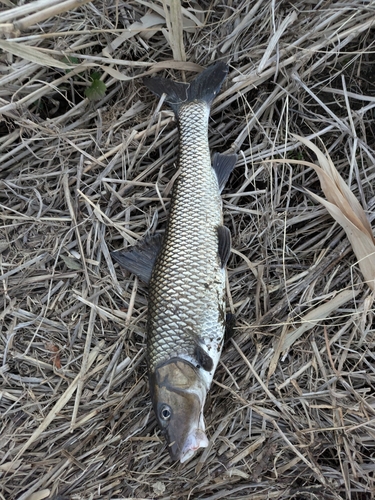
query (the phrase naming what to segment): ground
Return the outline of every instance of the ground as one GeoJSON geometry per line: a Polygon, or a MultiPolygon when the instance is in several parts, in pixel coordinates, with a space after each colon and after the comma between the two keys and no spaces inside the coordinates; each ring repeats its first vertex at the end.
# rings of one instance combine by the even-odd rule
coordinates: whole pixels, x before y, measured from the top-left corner
{"type": "Polygon", "coordinates": [[[68,499],[299,499],[369,500],[375,496],[375,339],[373,283],[363,274],[362,261],[344,230],[314,195],[329,199],[315,170],[305,162],[318,163],[315,153],[292,134],[308,139],[330,158],[373,226],[375,200],[374,55],[375,9],[372,1],[264,1],[196,2],[123,0],[60,2],[52,0],[28,2],[6,0],[0,9],[0,263],[1,267],[0,326],[0,498],[5,500],[68,499]],[[187,81],[217,59],[227,61],[231,71],[213,107],[209,127],[211,150],[238,154],[238,163],[223,193],[224,217],[233,237],[229,268],[227,309],[237,320],[227,340],[205,408],[209,447],[185,464],[171,463],[151,408],[146,372],[145,331],[148,287],[113,263],[109,252],[129,246],[166,225],[171,187],[177,175],[178,135],[174,114],[142,85],[142,77],[149,74],[187,81]]]}

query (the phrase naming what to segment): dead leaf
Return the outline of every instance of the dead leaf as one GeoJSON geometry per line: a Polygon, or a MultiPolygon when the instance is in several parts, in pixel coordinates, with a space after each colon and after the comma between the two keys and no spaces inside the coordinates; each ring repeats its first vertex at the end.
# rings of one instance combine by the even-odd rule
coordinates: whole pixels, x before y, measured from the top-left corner
{"type": "Polygon", "coordinates": [[[291,134],[297,139],[311,149],[317,156],[320,167],[316,165],[311,165],[315,170],[319,177],[323,191],[326,196],[328,201],[337,205],[341,210],[354,224],[362,226],[362,230],[368,232],[375,245],[375,240],[373,236],[371,227],[367,219],[364,211],[359,202],[345,182],[335,167],[327,151],[326,156],[309,140],[295,134],[291,134]]]}
{"type": "MultiPolygon", "coordinates": [[[[123,33],[116,38],[103,50],[103,54],[107,55],[108,57],[120,46],[129,39],[139,34],[144,32],[148,33],[150,30],[150,28],[160,27],[165,24],[165,19],[159,15],[154,13],[149,13],[141,17],[140,21],[135,22],[126,28],[123,33]]],[[[154,32],[157,30],[153,30],[154,32]]]]}
{"type": "Polygon", "coordinates": [[[21,58],[41,65],[42,66],[47,66],[67,70],[75,68],[76,65],[70,65],[56,59],[48,54],[47,52],[32,46],[22,43],[15,42],[4,40],[0,40],[0,48],[6,52],[8,52],[21,58]]]}
{"type": "Polygon", "coordinates": [[[52,492],[48,489],[44,489],[33,493],[29,496],[28,496],[27,500],[42,500],[49,497],[51,493],[52,492]]]}
{"type": "Polygon", "coordinates": [[[325,206],[331,215],[342,227],[345,231],[357,258],[358,264],[366,282],[371,289],[375,292],[375,241],[370,224],[362,207],[335,167],[327,151],[323,154],[310,140],[294,134],[293,136],[308,147],[316,154],[320,166],[308,163],[318,174],[322,189],[327,199],[326,200],[310,192],[309,193],[313,198],[325,206]]]}
{"type": "Polygon", "coordinates": [[[186,62],[186,57],[184,45],[182,15],[182,8],[179,0],[169,0],[169,9],[166,0],[162,0],[164,10],[165,14],[165,18],[168,30],[162,29],[163,33],[170,45],[172,49],[174,60],[186,62]]]}
{"type": "Polygon", "coordinates": [[[345,231],[348,238],[352,246],[354,252],[358,260],[358,264],[368,286],[373,290],[375,290],[375,247],[373,237],[361,228],[348,219],[337,206],[325,200],[319,196],[308,191],[311,196],[325,206],[331,215],[342,227],[345,231]]]}
{"type": "Polygon", "coordinates": [[[21,465],[22,464],[22,460],[15,460],[17,461],[10,462],[6,462],[1,465],[0,466],[0,471],[3,471],[7,472],[7,473],[16,471],[21,465]]]}
{"type": "Polygon", "coordinates": [[[59,352],[60,351],[59,347],[55,345],[52,343],[47,343],[46,345],[46,349],[52,353],[52,360],[53,364],[57,369],[61,369],[61,362],[59,352]]]}
{"type": "Polygon", "coordinates": [[[277,366],[278,360],[282,353],[288,351],[299,338],[305,333],[327,318],[333,312],[350,300],[356,297],[360,290],[347,289],[349,290],[344,290],[336,295],[328,301],[311,310],[300,319],[300,326],[296,327],[286,325],[280,337],[277,341],[274,354],[271,360],[270,364],[268,377],[270,377],[274,372],[277,366]]]}

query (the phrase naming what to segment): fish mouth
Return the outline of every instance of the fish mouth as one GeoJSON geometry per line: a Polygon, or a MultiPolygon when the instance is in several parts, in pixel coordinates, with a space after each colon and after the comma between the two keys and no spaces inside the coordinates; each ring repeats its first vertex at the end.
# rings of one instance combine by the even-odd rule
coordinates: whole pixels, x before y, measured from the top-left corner
{"type": "Polygon", "coordinates": [[[200,429],[195,429],[187,438],[181,449],[175,441],[169,445],[169,451],[172,461],[180,461],[180,463],[184,463],[193,456],[198,449],[202,448],[206,448],[209,444],[208,439],[204,431],[200,429]]]}

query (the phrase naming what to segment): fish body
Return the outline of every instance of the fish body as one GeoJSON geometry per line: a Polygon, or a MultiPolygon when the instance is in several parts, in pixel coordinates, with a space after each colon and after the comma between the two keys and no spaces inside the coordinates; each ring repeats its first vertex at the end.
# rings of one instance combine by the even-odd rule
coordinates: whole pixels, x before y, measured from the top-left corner
{"type": "Polygon", "coordinates": [[[227,66],[221,62],[203,71],[190,85],[157,78],[145,79],[145,85],[158,95],[167,94],[166,101],[175,112],[179,128],[179,165],[180,173],[173,187],[168,223],[161,247],[155,254],[149,285],[147,336],[147,355],[149,382],[152,402],[159,425],[167,440],[172,459],[183,462],[190,458],[197,449],[208,446],[202,409],[221,353],[225,328],[225,294],[226,272],[225,265],[230,253],[230,232],[223,224],[221,190],[235,164],[236,156],[216,154],[212,163],[208,140],[208,123],[211,103],[227,74],[227,66]]]}

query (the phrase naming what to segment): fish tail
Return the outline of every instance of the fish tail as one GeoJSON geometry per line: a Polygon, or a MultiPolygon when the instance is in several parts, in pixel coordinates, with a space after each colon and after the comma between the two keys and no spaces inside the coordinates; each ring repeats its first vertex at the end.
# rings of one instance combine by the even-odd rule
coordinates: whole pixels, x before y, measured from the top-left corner
{"type": "Polygon", "coordinates": [[[164,94],[166,94],[165,102],[172,108],[177,117],[179,113],[180,107],[192,101],[204,101],[210,107],[228,73],[228,65],[222,61],[208,67],[202,72],[190,83],[185,83],[175,82],[168,79],[156,77],[157,78],[144,78],[144,83],[151,91],[160,97],[164,94]]]}

